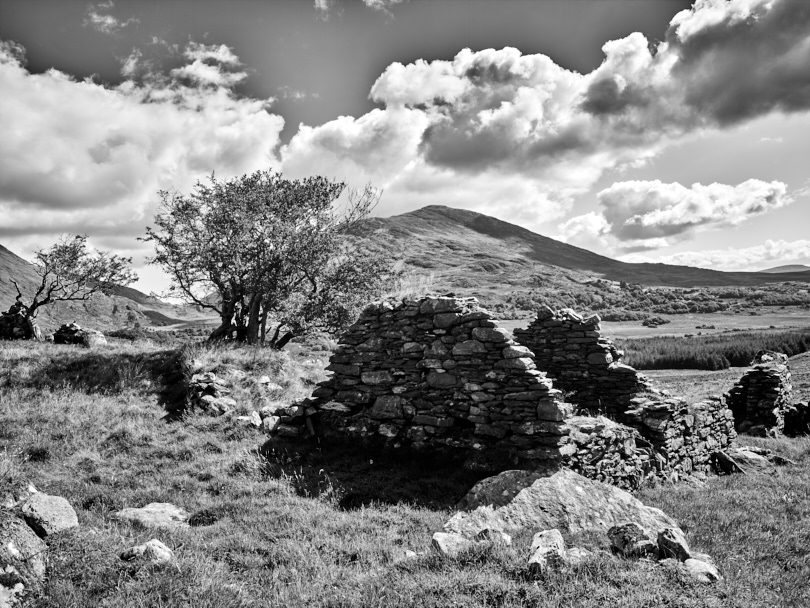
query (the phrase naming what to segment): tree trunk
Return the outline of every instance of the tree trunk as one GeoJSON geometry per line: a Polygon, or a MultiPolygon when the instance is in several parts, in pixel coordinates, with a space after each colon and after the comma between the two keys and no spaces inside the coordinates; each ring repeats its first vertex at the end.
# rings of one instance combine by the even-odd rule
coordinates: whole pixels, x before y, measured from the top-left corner
{"type": "Polygon", "coordinates": [[[246,341],[250,344],[257,344],[259,341],[259,332],[261,327],[260,320],[260,307],[261,299],[258,294],[254,294],[250,300],[246,330],[246,341]]]}
{"type": "Polygon", "coordinates": [[[283,349],[286,345],[294,336],[293,332],[288,331],[279,339],[274,341],[273,347],[277,350],[283,349]]]}
{"type": "Polygon", "coordinates": [[[232,328],[232,319],[234,314],[235,306],[233,302],[223,302],[221,314],[221,324],[209,336],[207,340],[209,342],[215,342],[229,339],[232,328]]]}

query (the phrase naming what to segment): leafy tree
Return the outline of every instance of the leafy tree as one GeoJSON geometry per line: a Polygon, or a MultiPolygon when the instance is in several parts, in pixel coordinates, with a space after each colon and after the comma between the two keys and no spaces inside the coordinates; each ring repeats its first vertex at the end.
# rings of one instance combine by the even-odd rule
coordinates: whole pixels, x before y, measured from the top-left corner
{"type": "Polygon", "coordinates": [[[346,190],[346,185],[319,176],[296,180],[285,179],[278,173],[260,171],[224,182],[211,176],[208,183],[198,183],[189,195],[161,190],[161,206],[144,240],[154,242],[156,256],[150,261],[162,267],[172,279],[172,292],[201,307],[218,312],[221,322],[208,339],[267,344],[269,323],[276,324],[268,344],[280,349],[293,337],[317,328],[335,332],[349,323],[363,303],[377,295],[389,266],[384,257],[366,252],[357,240],[347,238],[347,231],[370,212],[380,196],[370,185],[361,191],[346,190]],[[343,193],[346,197],[340,210],[337,203],[343,193]]]}
{"type": "Polygon", "coordinates": [[[25,299],[18,282],[14,278],[9,279],[17,291],[16,301],[8,313],[22,315],[30,328],[32,335],[39,337],[39,333],[36,329],[35,319],[40,308],[61,301],[79,301],[88,300],[97,292],[108,294],[116,287],[132,283],[137,277],[130,268],[131,258],[126,258],[107,252],[90,250],[87,245],[87,235],[65,236],[48,249],[39,250],[32,265],[40,280],[31,299],[25,299]]]}

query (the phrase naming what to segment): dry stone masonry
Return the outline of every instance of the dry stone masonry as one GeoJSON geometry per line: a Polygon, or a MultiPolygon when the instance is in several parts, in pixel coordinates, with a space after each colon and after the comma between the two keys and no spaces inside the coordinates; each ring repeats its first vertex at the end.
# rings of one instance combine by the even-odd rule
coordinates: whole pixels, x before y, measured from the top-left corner
{"type": "MultiPolygon", "coordinates": [[[[572,312],[543,309],[529,329],[514,332],[533,346],[533,350],[514,341],[473,298],[437,297],[398,303],[383,302],[370,305],[342,338],[328,368],[334,375],[318,386],[311,398],[273,412],[272,424],[264,428],[281,436],[330,435],[359,438],[392,446],[443,447],[476,450],[486,458],[506,454],[511,462],[562,466],[622,488],[635,489],[648,474],[671,478],[709,469],[713,453],[727,447],[735,437],[733,416],[720,397],[689,405],[684,400],[666,398],[631,368],[617,363],[620,354],[608,340],[600,337],[598,315],[584,319],[572,312]],[[579,408],[562,400],[560,392],[545,373],[547,369],[558,378],[553,382],[572,392],[579,408]],[[607,416],[582,415],[594,409],[605,411],[607,416]]],[[[199,400],[204,392],[194,388],[199,400]]]]}
{"type": "Polygon", "coordinates": [[[571,451],[565,419],[573,412],[543,372],[537,370],[529,349],[516,343],[473,298],[436,297],[393,304],[387,301],[369,306],[342,337],[328,369],[335,373],[290,415],[283,416],[276,432],[289,435],[303,433],[305,421],[319,433],[337,432],[344,435],[378,439],[393,445],[429,446],[502,451],[520,459],[558,461],[571,451]]]}
{"type": "Polygon", "coordinates": [[[535,352],[535,361],[538,368],[547,372],[557,387],[572,394],[568,398],[582,410],[614,416],[621,415],[628,407],[631,399],[641,392],[654,390],[648,380],[634,369],[619,362],[622,354],[607,338],[600,337],[600,317],[595,314],[585,318],[569,309],[556,311],[544,306],[538,311],[536,319],[525,329],[515,329],[515,339],[535,352]]]}
{"type": "Polygon", "coordinates": [[[9,340],[22,340],[35,339],[39,341],[43,341],[43,336],[41,330],[33,319],[27,318],[23,312],[23,306],[18,300],[5,312],[0,313],[0,339],[9,340]]]}
{"type": "Polygon", "coordinates": [[[729,392],[727,399],[733,413],[737,431],[752,434],[783,433],[785,425],[785,415],[792,406],[791,377],[787,355],[770,351],[760,351],[751,363],[751,367],[729,392]]]}
{"type": "Polygon", "coordinates": [[[624,423],[634,427],[652,445],[656,460],[653,465],[658,473],[687,475],[694,471],[708,472],[712,463],[712,455],[728,447],[736,437],[733,414],[720,397],[711,397],[692,405],[679,398],[656,399],[645,397],[637,397],[631,400],[631,409],[624,412],[621,419],[624,423]]]}

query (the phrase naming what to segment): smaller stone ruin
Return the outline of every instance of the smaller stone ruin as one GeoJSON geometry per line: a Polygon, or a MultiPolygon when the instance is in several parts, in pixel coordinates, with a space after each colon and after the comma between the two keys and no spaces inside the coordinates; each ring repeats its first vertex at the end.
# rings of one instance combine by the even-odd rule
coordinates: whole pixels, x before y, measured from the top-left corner
{"type": "Polygon", "coordinates": [[[751,367],[727,394],[727,401],[733,413],[737,432],[745,432],[749,434],[779,434],[785,431],[785,415],[792,407],[792,396],[791,377],[787,355],[771,351],[760,351],[751,363],[751,367]]]}
{"type": "Polygon", "coordinates": [[[5,312],[0,313],[0,339],[11,340],[21,340],[36,339],[42,342],[43,338],[41,331],[33,319],[27,318],[23,312],[23,304],[18,300],[5,312]]]}
{"type": "Polygon", "coordinates": [[[600,317],[595,314],[585,318],[568,309],[556,311],[544,306],[538,311],[536,319],[525,329],[515,329],[515,339],[532,350],[538,368],[547,372],[556,386],[567,393],[566,398],[575,403],[579,409],[619,418],[630,405],[631,399],[641,392],[656,392],[648,380],[633,368],[618,362],[623,353],[615,348],[610,340],[600,336],[600,317]]]}

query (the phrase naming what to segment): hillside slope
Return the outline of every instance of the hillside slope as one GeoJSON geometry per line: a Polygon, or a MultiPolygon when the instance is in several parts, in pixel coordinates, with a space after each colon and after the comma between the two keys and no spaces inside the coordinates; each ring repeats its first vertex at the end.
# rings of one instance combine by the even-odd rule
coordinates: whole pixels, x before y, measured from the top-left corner
{"type": "MultiPolygon", "coordinates": [[[[778,280],[766,273],[748,272],[724,272],[690,267],[648,263],[634,264],[619,261],[532,232],[524,228],[479,213],[434,205],[398,216],[367,219],[357,232],[370,238],[378,246],[401,257],[410,267],[428,270],[458,286],[464,286],[465,282],[495,285],[504,281],[513,285],[529,278],[535,273],[548,274],[548,267],[556,268],[555,275],[568,271],[569,277],[579,281],[598,278],[654,286],[691,287],[726,286],[756,286],[778,280]]],[[[797,281],[810,282],[810,270],[801,272],[781,272],[778,281],[797,281]]]]}

